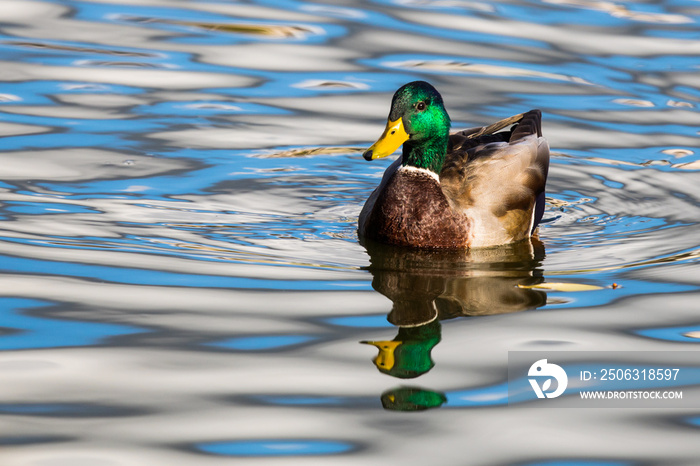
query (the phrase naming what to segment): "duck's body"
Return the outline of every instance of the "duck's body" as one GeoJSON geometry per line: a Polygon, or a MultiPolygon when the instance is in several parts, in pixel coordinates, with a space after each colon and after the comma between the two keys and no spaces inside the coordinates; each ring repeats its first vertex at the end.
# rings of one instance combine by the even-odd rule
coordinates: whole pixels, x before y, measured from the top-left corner
{"type": "Polygon", "coordinates": [[[365,153],[365,158],[376,158],[393,153],[397,140],[404,144],[403,155],[387,169],[380,184],[366,202],[359,218],[359,235],[382,242],[404,246],[428,248],[466,248],[495,246],[525,239],[535,231],[544,211],[544,192],[549,162],[549,147],[541,132],[541,113],[535,110],[503,120],[488,127],[470,129],[449,135],[449,120],[438,93],[428,83],[416,82],[404,86],[395,94],[386,131],[380,140],[365,153]],[[428,126],[441,126],[440,131],[426,130],[428,126]],[[509,131],[498,131],[515,124],[509,131]]]}

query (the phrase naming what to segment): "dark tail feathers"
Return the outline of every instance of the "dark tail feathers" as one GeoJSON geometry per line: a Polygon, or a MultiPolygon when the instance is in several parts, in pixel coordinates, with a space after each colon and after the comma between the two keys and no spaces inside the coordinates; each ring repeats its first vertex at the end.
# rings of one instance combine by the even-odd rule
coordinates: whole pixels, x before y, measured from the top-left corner
{"type": "Polygon", "coordinates": [[[524,113],[522,118],[518,124],[513,130],[510,140],[510,142],[513,142],[530,135],[536,134],[538,137],[542,137],[542,133],[541,120],[542,116],[540,110],[536,109],[524,113]]]}

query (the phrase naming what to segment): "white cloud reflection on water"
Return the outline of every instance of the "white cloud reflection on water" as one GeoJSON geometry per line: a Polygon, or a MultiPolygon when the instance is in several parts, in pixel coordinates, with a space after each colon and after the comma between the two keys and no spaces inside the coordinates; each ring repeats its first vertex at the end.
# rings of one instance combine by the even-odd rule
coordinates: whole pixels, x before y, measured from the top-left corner
{"type": "MultiPolygon", "coordinates": [[[[672,2],[656,5],[561,2],[367,2],[350,7],[287,1],[238,4],[210,2],[3,2],[3,94],[3,136],[1,265],[0,414],[7,420],[0,429],[0,462],[10,465],[77,464],[227,464],[236,456],[262,456],[264,464],[363,464],[384,461],[406,464],[528,464],[579,459],[582,464],[695,463],[698,411],[653,410],[536,410],[487,404],[477,409],[455,405],[453,394],[503,385],[508,350],[669,350],[694,348],[693,337],[673,337],[697,326],[697,160],[697,15],[692,7],[672,2]],[[446,320],[432,355],[436,367],[410,384],[448,394],[443,408],[412,415],[383,411],[379,395],[404,383],[375,371],[371,350],[357,341],[393,338],[397,330],[385,321],[392,302],[371,288],[370,259],[355,237],[355,216],[387,164],[363,162],[358,151],[380,134],[393,90],[413,78],[433,81],[444,95],[456,127],[479,124],[536,106],[545,113],[545,132],[555,153],[550,173],[549,206],[541,233],[547,255],[522,276],[595,284],[605,288],[585,293],[550,292],[547,304],[536,311],[446,320]],[[299,34],[268,34],[276,28],[298,28],[299,34]]],[[[485,272],[461,263],[463,284],[485,272]]]]}

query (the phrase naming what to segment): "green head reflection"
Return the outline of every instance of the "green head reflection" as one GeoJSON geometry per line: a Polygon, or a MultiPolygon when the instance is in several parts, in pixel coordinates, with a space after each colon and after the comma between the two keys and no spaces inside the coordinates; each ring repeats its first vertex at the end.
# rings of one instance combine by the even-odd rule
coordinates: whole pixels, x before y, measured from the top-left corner
{"type": "Polygon", "coordinates": [[[378,355],[374,359],[374,363],[379,371],[397,378],[415,378],[429,371],[435,365],[431,357],[431,350],[440,342],[441,326],[438,320],[429,323],[415,327],[400,327],[397,335],[392,341],[364,341],[360,343],[374,345],[379,351],[378,355]]]}
{"type": "Polygon", "coordinates": [[[385,409],[395,411],[421,411],[439,407],[448,400],[443,393],[423,389],[416,387],[399,387],[384,392],[381,396],[382,405],[385,409]]]}

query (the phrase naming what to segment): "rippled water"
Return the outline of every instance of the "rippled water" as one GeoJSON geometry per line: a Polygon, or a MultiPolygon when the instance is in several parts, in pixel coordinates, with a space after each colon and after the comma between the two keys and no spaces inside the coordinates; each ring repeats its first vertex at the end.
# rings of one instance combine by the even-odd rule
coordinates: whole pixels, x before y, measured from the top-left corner
{"type": "Polygon", "coordinates": [[[4,1],[0,5],[0,128],[2,155],[0,183],[0,464],[9,465],[228,464],[238,458],[269,464],[470,464],[566,465],[697,464],[700,410],[620,409],[537,409],[502,405],[508,351],[541,349],[659,351],[695,349],[700,340],[699,287],[700,159],[697,148],[700,96],[700,4],[689,0],[655,2],[395,0],[319,3],[288,0],[225,1],[4,1]],[[382,131],[393,90],[414,78],[432,81],[444,96],[455,128],[479,125],[536,107],[544,111],[544,130],[553,151],[545,216],[538,240],[496,250],[441,254],[360,245],[355,230],[359,210],[389,162],[365,163],[360,154],[382,131]],[[526,287],[543,282],[569,282],[599,286],[592,291],[542,291],[526,287]],[[379,353],[375,347],[402,342],[401,351],[379,353]],[[419,413],[395,412],[433,407],[419,413]]]}

